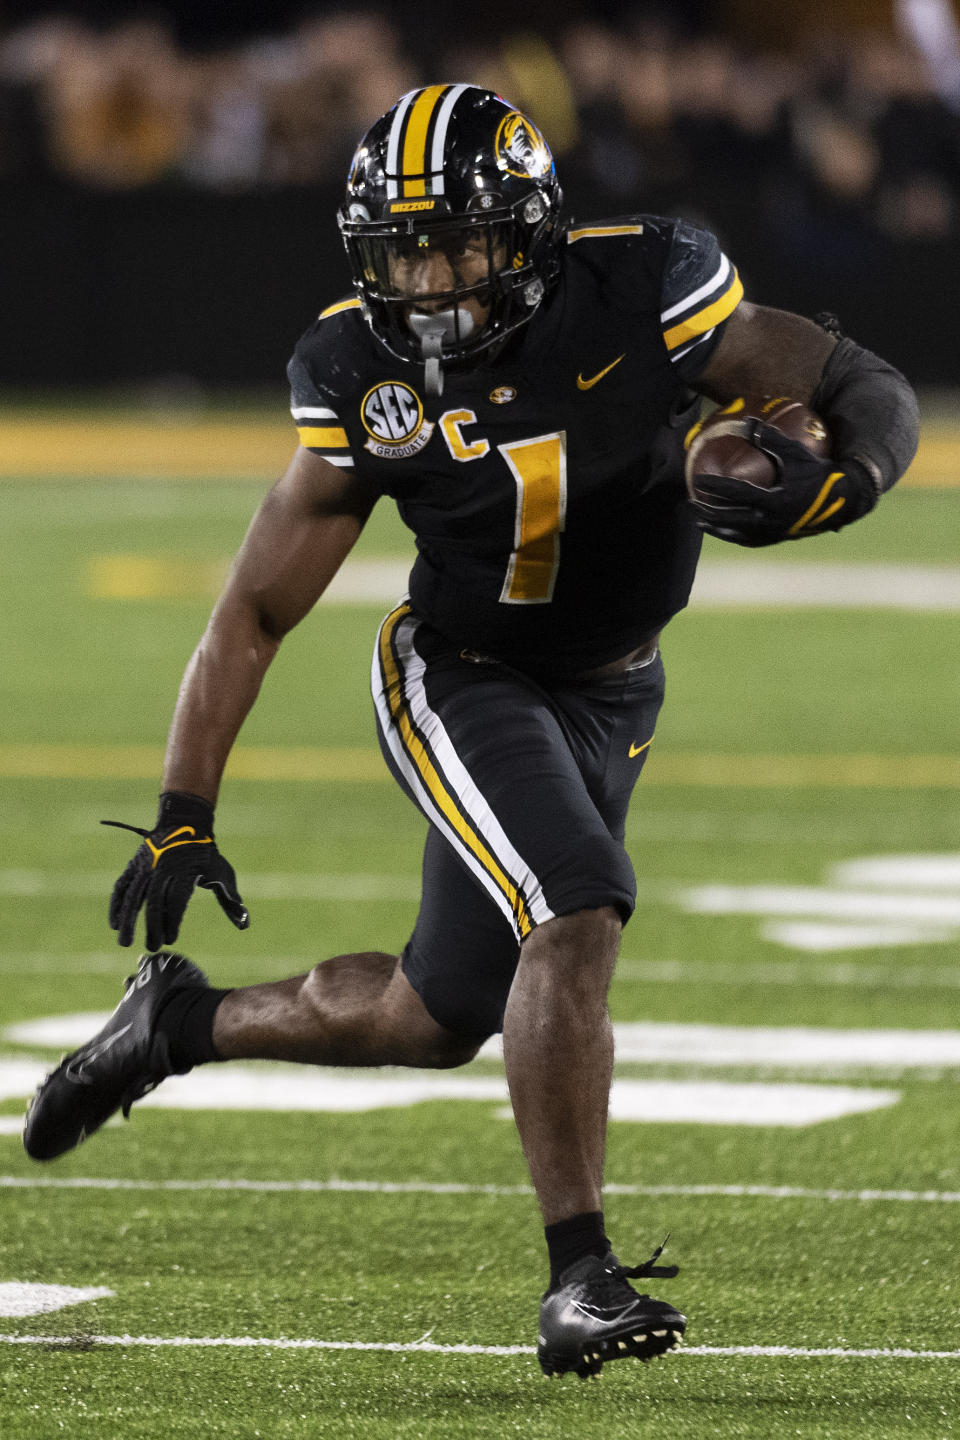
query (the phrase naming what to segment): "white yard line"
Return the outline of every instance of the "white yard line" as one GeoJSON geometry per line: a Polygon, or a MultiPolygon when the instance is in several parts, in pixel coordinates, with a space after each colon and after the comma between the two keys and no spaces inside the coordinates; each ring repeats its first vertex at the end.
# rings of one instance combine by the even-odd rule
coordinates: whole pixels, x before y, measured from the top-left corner
{"type": "MultiPolygon", "coordinates": [[[[529,1197],[534,1193],[530,1185],[503,1185],[454,1182],[351,1180],[260,1180],[241,1178],[218,1178],[157,1180],[120,1178],[24,1176],[0,1175],[0,1189],[143,1192],[319,1194],[329,1193],[403,1195],[529,1197]]],[[[821,1188],[746,1184],[640,1185],[611,1182],[604,1185],[606,1195],[626,1197],[727,1198],[872,1203],[960,1204],[960,1191],[821,1188]]]]}
{"type": "MultiPolygon", "coordinates": [[[[661,1064],[708,1067],[813,1069],[860,1068],[896,1070],[960,1067],[960,1029],[846,1029],[808,1026],[720,1025],[689,1022],[639,1021],[613,1024],[616,1061],[648,1065],[661,1064]]],[[[88,1041],[109,1019],[109,1011],[44,1016],[0,1027],[0,1042],[70,1050],[88,1041]]],[[[324,1070],[322,1085],[364,1081],[374,1094],[386,1083],[399,1094],[412,1083],[427,1086],[426,1094],[451,1099],[475,1081],[475,1071],[438,1075],[433,1071],[387,1068],[378,1070],[324,1070]]],[[[278,1077],[296,1081],[305,1094],[318,1076],[317,1068],[275,1064],[250,1069],[236,1060],[227,1067],[211,1067],[197,1073],[205,1076],[205,1093],[230,1101],[226,1108],[262,1108],[254,1101],[248,1107],[241,1103],[242,1079],[255,1074],[262,1087],[280,1084],[278,1077]]],[[[15,1098],[29,1062],[44,1064],[32,1056],[0,1054],[0,1097],[15,1098]]],[[[481,1060],[502,1061],[502,1038],[497,1034],[485,1042],[478,1055],[481,1060]]],[[[199,1094],[175,1077],[164,1086],[168,1097],[179,1091],[199,1101],[199,1094]]],[[[286,1108],[315,1108],[307,1099],[286,1108]]],[[[492,1092],[483,1098],[501,1098],[492,1092]]],[[[333,1108],[354,1108],[346,1103],[333,1108]]]]}
{"type": "Polygon", "coordinates": [[[855,1349],[836,1347],[817,1347],[759,1346],[691,1346],[682,1348],[678,1353],[682,1355],[697,1356],[829,1358],[902,1359],[941,1359],[952,1360],[960,1357],[960,1351],[931,1351],[902,1348],[871,1348],[855,1349]]]}
{"type": "Polygon", "coordinates": [[[691,606],[703,608],[787,608],[791,607],[872,608],[924,611],[955,611],[960,608],[960,568],[953,566],[868,564],[842,564],[777,561],[770,562],[722,561],[701,563],[692,591],[691,606]]]}
{"type": "MultiPolygon", "coordinates": [[[[692,594],[692,605],[701,608],[786,608],[795,607],[866,608],[951,612],[960,609],[960,567],[946,565],[862,564],[792,561],[707,560],[700,563],[692,594]]],[[[411,558],[362,557],[348,560],[323,598],[325,603],[392,605],[407,589],[411,558]]]]}
{"type": "MultiPolygon", "coordinates": [[[[504,1357],[534,1355],[534,1347],[525,1345],[500,1345],[442,1344],[425,1340],[410,1342],[374,1341],[335,1341],[307,1338],[244,1336],[191,1337],[185,1336],[84,1335],[80,1340],[67,1336],[0,1334],[0,1343],[14,1345],[34,1345],[69,1349],[82,1345],[83,1349],[109,1347],[313,1350],[435,1354],[504,1357]]],[[[819,1358],[920,1360],[960,1360],[960,1351],[936,1351],[899,1348],[868,1348],[761,1346],[690,1346],[679,1350],[676,1354],[698,1358],[726,1357],[819,1358]]]]}
{"type": "MultiPolygon", "coordinates": [[[[500,1102],[494,1117],[512,1121],[505,1077],[474,1074],[453,1077],[432,1071],[378,1072],[331,1072],[280,1065],[264,1067],[235,1063],[229,1067],[204,1067],[190,1075],[172,1077],[140,1102],[141,1107],[193,1111],[355,1113],[440,1101],[500,1102]]],[[[804,1127],[893,1105],[900,1100],[900,1091],[834,1084],[614,1079],[610,1097],[610,1119],[617,1122],[804,1127]]],[[[0,1099],[27,1097],[44,1078],[48,1064],[21,1058],[0,1059],[0,1099]]]]}
{"type": "MultiPolygon", "coordinates": [[[[906,564],[845,564],[820,561],[762,561],[724,558],[701,561],[692,592],[692,604],[699,608],[772,608],[815,607],[953,612],[960,609],[960,568],[950,565],[906,564]]],[[[228,565],[227,559],[171,566],[153,556],[137,556],[132,568],[129,558],[102,557],[92,572],[93,588],[118,600],[131,593],[144,597],[144,576],[148,577],[148,597],[187,593],[216,595],[228,565]]],[[[322,598],[324,604],[392,606],[407,591],[413,555],[354,557],[346,562],[322,598]]]]}
{"type": "MultiPolygon", "coordinates": [[[[616,1022],[613,1027],[617,1063],[665,1064],[719,1067],[809,1068],[815,1070],[843,1068],[908,1069],[960,1066],[960,1030],[845,1029],[807,1026],[719,1025],[685,1022],[616,1022]]],[[[502,1057],[502,1037],[493,1035],[482,1047],[480,1057],[490,1059],[502,1057]]],[[[10,1027],[5,1033],[11,1040],[24,1033],[27,1043],[35,1043],[25,1027],[10,1027]]]]}
{"type": "Polygon", "coordinates": [[[843,890],[812,886],[734,885],[709,884],[686,888],[676,893],[676,903],[687,912],[715,915],[731,914],[798,917],[807,916],[871,922],[886,921],[909,921],[935,925],[960,925],[960,894],[908,893],[868,890],[843,890]]]}
{"type": "Polygon", "coordinates": [[[665,961],[622,958],[617,964],[616,979],[623,981],[660,984],[688,983],[703,986],[734,986],[767,985],[787,987],[845,987],[907,989],[960,989],[960,969],[956,966],[929,966],[855,962],[822,963],[796,961],[754,961],[732,962],[685,960],[665,961]]]}

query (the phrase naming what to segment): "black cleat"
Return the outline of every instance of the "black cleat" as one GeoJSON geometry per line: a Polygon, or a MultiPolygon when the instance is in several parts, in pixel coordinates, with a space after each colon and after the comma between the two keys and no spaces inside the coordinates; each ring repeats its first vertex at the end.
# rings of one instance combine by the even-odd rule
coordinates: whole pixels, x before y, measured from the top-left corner
{"type": "Polygon", "coordinates": [[[187,986],[208,987],[207,977],[185,957],[166,950],[140,956],[137,974],[127,978],[125,994],[105,1025],[88,1043],[66,1057],[41,1083],[28,1109],[23,1134],[25,1150],[32,1158],[42,1161],[56,1159],[97,1131],[118,1108],[128,1118],[131,1105],[148,1093],[175,1071],[170,1060],[167,1036],[154,1031],[159,1008],[172,992],[187,986]]]}
{"type": "Polygon", "coordinates": [[[645,1361],[680,1347],[687,1319],[671,1306],[634,1290],[627,1279],[652,1276],[670,1278],[678,1272],[676,1267],[656,1267],[654,1263],[663,1249],[662,1245],[647,1264],[633,1268],[622,1266],[611,1252],[605,1257],[586,1256],[562,1273],[558,1286],[544,1295],[541,1305],[537,1356],[546,1376],[574,1371],[581,1379],[600,1374],[604,1362],[633,1356],[645,1361]]]}

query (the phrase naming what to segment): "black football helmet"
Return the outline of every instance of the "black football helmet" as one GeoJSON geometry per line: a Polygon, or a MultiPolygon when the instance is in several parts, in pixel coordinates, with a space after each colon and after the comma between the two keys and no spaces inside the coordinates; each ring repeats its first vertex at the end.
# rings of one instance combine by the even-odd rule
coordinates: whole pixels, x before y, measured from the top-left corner
{"type": "Polygon", "coordinates": [[[439,84],[410,91],[372,127],[357,149],[338,220],[364,313],[374,333],[398,358],[427,364],[427,386],[437,394],[443,382],[439,366],[467,362],[492,351],[533,314],[558,273],[559,211],[562,197],[551,152],[536,126],[497,94],[469,84],[439,84]],[[454,286],[415,297],[397,282],[405,260],[443,250],[454,286]],[[479,328],[463,303],[474,295],[489,313],[479,328]],[[470,274],[461,273],[457,260],[470,249],[470,274]]]}

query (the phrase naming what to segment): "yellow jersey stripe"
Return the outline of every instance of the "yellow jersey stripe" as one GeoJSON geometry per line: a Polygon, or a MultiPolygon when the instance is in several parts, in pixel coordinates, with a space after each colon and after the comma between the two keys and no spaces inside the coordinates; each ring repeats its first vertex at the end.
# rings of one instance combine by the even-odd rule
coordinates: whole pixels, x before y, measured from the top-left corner
{"type": "Polygon", "coordinates": [[[338,302],[330,306],[321,312],[318,318],[323,319],[349,309],[360,308],[361,302],[359,298],[356,297],[338,302]]]}
{"type": "Polygon", "coordinates": [[[437,103],[448,87],[444,84],[426,87],[414,102],[408,119],[403,148],[402,167],[405,197],[426,195],[426,142],[429,123],[437,103]],[[410,175],[418,178],[407,179],[410,175]]]}
{"type": "Polygon", "coordinates": [[[343,448],[349,445],[345,429],[338,427],[297,426],[301,444],[307,447],[324,448],[343,448]]]}
{"type": "Polygon", "coordinates": [[[402,738],[405,750],[417,769],[427,789],[443,815],[507,898],[515,915],[520,935],[524,938],[533,927],[526,904],[516,887],[504,873],[482,839],[468,822],[447,790],[424,745],[415,731],[404,696],[402,683],[392,651],[392,636],[398,625],[410,612],[410,605],[401,605],[382,626],[380,641],[380,655],[386,681],[385,694],[392,718],[402,738]]]}
{"type": "Polygon", "coordinates": [[[585,227],[569,231],[567,235],[567,243],[571,244],[583,238],[592,237],[609,236],[633,234],[642,234],[644,228],[642,224],[620,225],[585,227]]]}
{"type": "Polygon", "coordinates": [[[673,350],[709,330],[727,318],[739,303],[743,296],[743,287],[736,270],[734,268],[730,286],[721,296],[703,309],[664,332],[664,339],[668,350],[673,350]]]}

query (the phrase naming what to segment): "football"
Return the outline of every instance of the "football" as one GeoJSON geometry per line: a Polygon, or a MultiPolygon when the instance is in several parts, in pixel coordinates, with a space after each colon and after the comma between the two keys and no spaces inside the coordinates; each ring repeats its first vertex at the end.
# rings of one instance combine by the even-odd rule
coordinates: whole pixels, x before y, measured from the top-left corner
{"type": "Polygon", "coordinates": [[[739,479],[761,488],[771,488],[777,481],[777,469],[772,459],[754,443],[754,428],[757,421],[773,426],[783,434],[802,443],[817,456],[827,459],[831,452],[830,437],[824,422],[804,403],[781,396],[748,396],[712,413],[694,429],[688,443],[685,471],[687,489],[691,498],[710,501],[709,474],[739,479]]]}

